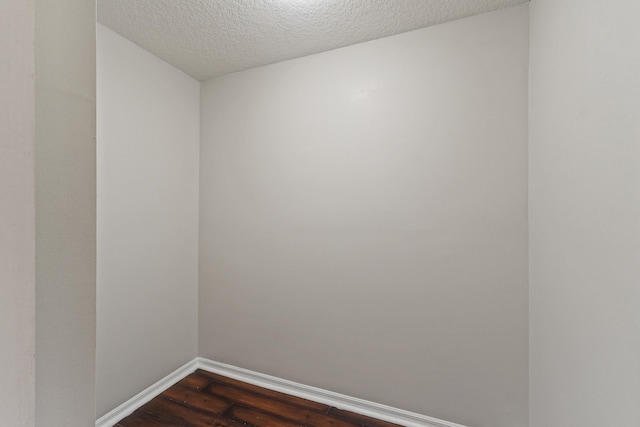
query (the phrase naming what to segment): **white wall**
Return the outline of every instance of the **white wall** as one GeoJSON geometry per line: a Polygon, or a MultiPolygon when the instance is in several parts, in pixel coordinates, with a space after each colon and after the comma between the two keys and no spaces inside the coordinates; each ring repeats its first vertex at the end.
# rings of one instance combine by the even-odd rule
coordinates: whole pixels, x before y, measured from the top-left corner
{"type": "Polygon", "coordinates": [[[106,28],[98,25],[98,230],[97,415],[101,416],[197,355],[198,156],[199,152],[199,83],[106,28]]]}
{"type": "Polygon", "coordinates": [[[639,426],[640,422],[640,27],[640,3],[633,1],[608,2],[592,0],[534,0],[531,4],[530,201],[531,427],[639,426]]]}
{"type": "Polygon", "coordinates": [[[36,426],[87,426],[93,422],[95,411],[95,284],[96,280],[95,229],[95,3],[81,0],[64,0],[55,2],[35,1],[35,121],[36,148],[35,152],[36,266],[36,426]]]}
{"type": "Polygon", "coordinates": [[[200,355],[304,383],[477,427],[525,427],[528,421],[527,220],[527,118],[528,6],[524,5],[405,34],[210,80],[203,84],[201,118],[200,355]]]}
{"type": "Polygon", "coordinates": [[[35,123],[34,118],[34,56],[33,1],[16,2],[2,0],[0,4],[0,293],[0,370],[0,425],[21,427],[34,426],[35,374],[35,239],[34,178],[35,123]]]}

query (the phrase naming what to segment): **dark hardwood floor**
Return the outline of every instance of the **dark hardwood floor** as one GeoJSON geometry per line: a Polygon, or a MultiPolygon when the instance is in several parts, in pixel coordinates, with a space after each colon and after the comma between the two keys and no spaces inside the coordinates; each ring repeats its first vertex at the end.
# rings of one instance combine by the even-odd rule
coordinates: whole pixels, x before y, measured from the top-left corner
{"type": "Polygon", "coordinates": [[[152,427],[171,426],[194,427],[240,427],[244,426],[269,427],[399,427],[395,424],[378,420],[311,401],[269,390],[201,370],[197,370],[146,404],[129,416],[117,423],[116,427],[152,427]]]}

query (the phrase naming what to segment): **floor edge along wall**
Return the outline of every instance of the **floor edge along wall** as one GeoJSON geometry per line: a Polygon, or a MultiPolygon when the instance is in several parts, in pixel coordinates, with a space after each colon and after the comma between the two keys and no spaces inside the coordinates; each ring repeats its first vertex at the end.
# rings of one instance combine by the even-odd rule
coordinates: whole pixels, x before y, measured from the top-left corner
{"type": "Polygon", "coordinates": [[[415,413],[317,388],[218,362],[198,357],[184,365],[111,411],[96,421],[96,427],[111,427],[123,418],[131,414],[137,409],[183,378],[199,369],[214,373],[268,389],[314,401],[382,420],[409,427],[466,427],[461,425],[415,413]]]}

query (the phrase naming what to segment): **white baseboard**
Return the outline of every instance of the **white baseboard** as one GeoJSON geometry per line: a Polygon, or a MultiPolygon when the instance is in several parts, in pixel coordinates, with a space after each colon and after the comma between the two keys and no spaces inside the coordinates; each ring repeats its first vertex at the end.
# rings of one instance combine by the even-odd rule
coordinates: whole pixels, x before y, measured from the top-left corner
{"type": "Polygon", "coordinates": [[[179,368],[141,392],[119,406],[98,419],[95,424],[96,427],[111,427],[125,417],[131,414],[137,409],[154,398],[186,376],[192,373],[199,368],[197,358],[179,368]]]}
{"type": "Polygon", "coordinates": [[[363,415],[408,427],[466,427],[461,425],[384,405],[369,401],[294,382],[203,358],[198,358],[198,368],[268,389],[292,395],[363,415]]]}
{"type": "Polygon", "coordinates": [[[177,382],[197,369],[201,369],[268,389],[303,398],[345,410],[408,427],[466,427],[461,425],[365,400],[306,385],[203,358],[198,357],[170,374],[102,417],[96,421],[96,427],[111,427],[123,418],[127,416],[177,382]]]}

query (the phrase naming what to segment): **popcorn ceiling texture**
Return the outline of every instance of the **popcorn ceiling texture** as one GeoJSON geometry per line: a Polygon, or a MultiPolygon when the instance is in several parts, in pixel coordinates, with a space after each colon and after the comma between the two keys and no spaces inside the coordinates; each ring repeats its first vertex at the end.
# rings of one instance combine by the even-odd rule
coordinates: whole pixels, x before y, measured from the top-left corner
{"type": "Polygon", "coordinates": [[[128,39],[199,80],[312,54],[412,30],[526,2],[528,0],[135,0],[98,0],[98,21],[128,39]]]}

